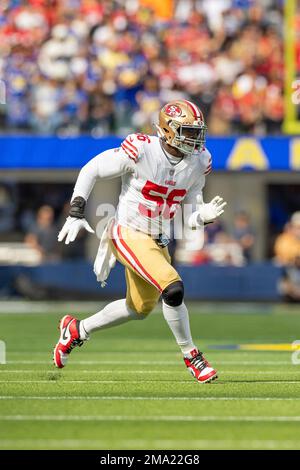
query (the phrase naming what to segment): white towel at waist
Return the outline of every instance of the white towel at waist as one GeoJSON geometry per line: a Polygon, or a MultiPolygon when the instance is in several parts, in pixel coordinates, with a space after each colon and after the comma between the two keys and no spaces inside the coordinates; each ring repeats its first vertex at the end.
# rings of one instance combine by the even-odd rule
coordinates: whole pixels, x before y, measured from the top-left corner
{"type": "Polygon", "coordinates": [[[104,287],[106,285],[106,281],[110,273],[111,269],[115,266],[116,262],[116,258],[113,253],[109,241],[109,230],[114,220],[112,217],[108,222],[102,234],[97,254],[95,259],[94,266],[94,272],[97,278],[97,282],[101,282],[101,287],[104,287]]]}

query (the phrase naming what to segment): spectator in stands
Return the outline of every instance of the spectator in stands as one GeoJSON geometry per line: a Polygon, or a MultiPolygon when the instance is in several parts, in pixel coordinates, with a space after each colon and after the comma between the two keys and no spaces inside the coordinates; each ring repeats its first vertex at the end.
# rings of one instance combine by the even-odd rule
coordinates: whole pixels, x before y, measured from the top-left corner
{"type": "Polygon", "coordinates": [[[293,213],[289,223],[285,227],[282,234],[277,237],[274,248],[275,256],[276,261],[281,264],[287,266],[295,266],[296,259],[300,256],[300,211],[293,213]]]}
{"type": "Polygon", "coordinates": [[[224,223],[223,225],[222,220],[218,219],[213,223],[205,225],[205,242],[209,244],[214,242],[216,238],[216,236],[220,233],[225,232],[224,223]]]}
{"type": "Polygon", "coordinates": [[[241,211],[235,215],[232,236],[235,241],[238,242],[242,250],[243,255],[247,262],[251,261],[252,257],[252,249],[255,242],[255,236],[254,231],[251,225],[249,215],[245,212],[241,211]]]}
{"type": "Polygon", "coordinates": [[[63,119],[60,106],[62,86],[58,83],[54,81],[44,79],[38,76],[34,82],[34,86],[31,92],[31,104],[32,108],[31,123],[33,130],[40,134],[44,133],[49,134],[55,133],[63,123],[63,119]]]}
{"type": "Polygon", "coordinates": [[[209,258],[211,263],[216,265],[225,266],[242,266],[245,262],[242,249],[239,243],[238,243],[229,235],[225,232],[219,232],[215,238],[214,243],[207,245],[205,251],[209,258]]]}
{"type": "Polygon", "coordinates": [[[286,266],[283,270],[282,278],[279,284],[279,289],[285,301],[292,302],[300,302],[300,256],[296,256],[293,264],[286,266]]]}
{"type": "Polygon", "coordinates": [[[157,114],[162,104],[160,97],[158,79],[154,76],[149,75],[145,79],[143,87],[143,90],[139,91],[136,96],[136,100],[138,104],[138,108],[137,112],[133,115],[133,124],[140,129],[144,133],[149,134],[153,134],[153,124],[156,120],[157,114]]]}
{"type": "Polygon", "coordinates": [[[36,221],[29,231],[25,237],[25,243],[39,251],[42,257],[43,261],[55,260],[59,258],[58,252],[57,233],[57,228],[54,222],[54,212],[52,207],[46,205],[41,207],[40,207],[37,213],[36,221]]]}
{"type": "Polygon", "coordinates": [[[192,258],[190,261],[192,265],[206,264],[210,264],[222,266],[243,266],[246,262],[241,245],[223,230],[217,229],[213,237],[210,241],[207,232],[205,235],[205,243],[202,249],[193,253],[192,258]]]}
{"type": "Polygon", "coordinates": [[[16,209],[16,203],[13,191],[13,188],[8,188],[10,187],[1,183],[0,188],[0,234],[9,232],[13,230],[15,223],[14,217],[16,209]]]}
{"type": "Polygon", "coordinates": [[[194,253],[191,260],[192,264],[210,264],[226,266],[242,266],[252,260],[252,250],[255,240],[254,230],[251,225],[249,215],[245,212],[241,211],[235,215],[233,230],[229,232],[223,222],[220,220],[206,226],[204,233],[204,247],[200,250],[194,253]]]}

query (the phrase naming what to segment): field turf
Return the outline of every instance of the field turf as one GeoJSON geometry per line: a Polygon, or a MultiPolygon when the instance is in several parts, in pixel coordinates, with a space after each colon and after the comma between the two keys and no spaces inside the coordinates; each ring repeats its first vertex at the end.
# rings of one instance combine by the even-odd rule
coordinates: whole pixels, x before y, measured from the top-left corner
{"type": "Polygon", "coordinates": [[[52,349],[58,337],[57,323],[63,311],[47,313],[47,304],[41,313],[0,314],[0,338],[7,344],[7,364],[0,367],[0,449],[238,449],[300,449],[300,366],[291,364],[291,352],[265,352],[211,349],[212,345],[254,343],[288,343],[300,338],[300,313],[289,311],[285,308],[274,310],[262,306],[260,312],[227,313],[216,307],[214,312],[197,303],[190,307],[192,328],[196,342],[219,371],[219,380],[212,384],[200,385],[188,374],[169,330],[161,314],[154,313],[145,321],[132,323],[96,333],[86,345],[73,351],[68,366],[62,371],[55,369],[51,362],[52,349]]]}

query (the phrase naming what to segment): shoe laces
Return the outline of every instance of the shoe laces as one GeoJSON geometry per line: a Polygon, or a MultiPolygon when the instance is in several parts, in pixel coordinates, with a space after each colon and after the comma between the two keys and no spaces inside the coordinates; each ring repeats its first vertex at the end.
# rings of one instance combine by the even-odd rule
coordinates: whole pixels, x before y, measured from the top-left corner
{"type": "Polygon", "coordinates": [[[71,343],[67,351],[67,353],[69,353],[77,346],[81,347],[83,344],[83,340],[78,339],[74,339],[71,343]]]}
{"type": "Polygon", "coordinates": [[[198,370],[203,371],[209,364],[207,360],[205,358],[202,352],[198,351],[200,352],[195,356],[194,357],[189,359],[190,361],[198,370]]]}

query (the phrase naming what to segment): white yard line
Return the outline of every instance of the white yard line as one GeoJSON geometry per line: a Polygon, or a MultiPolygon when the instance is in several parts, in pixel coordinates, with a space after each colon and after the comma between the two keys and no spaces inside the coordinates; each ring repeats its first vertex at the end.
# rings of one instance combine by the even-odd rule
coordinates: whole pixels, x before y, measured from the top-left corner
{"type": "Polygon", "coordinates": [[[10,300],[6,301],[2,300],[0,303],[0,314],[8,315],[15,314],[33,314],[46,315],[51,314],[63,316],[64,313],[72,311],[72,314],[89,313],[100,310],[105,306],[107,302],[101,301],[80,301],[76,302],[54,301],[25,301],[27,300],[16,301],[10,300]]]}
{"type": "MultiPolygon", "coordinates": [[[[57,315],[62,314],[65,312],[70,313],[77,314],[89,312],[90,314],[100,310],[108,303],[104,301],[64,301],[32,301],[23,299],[21,300],[0,300],[0,314],[15,314],[19,313],[32,314],[32,313],[45,314],[53,313],[57,315]]],[[[253,302],[235,302],[231,303],[213,302],[202,302],[192,301],[187,304],[193,315],[209,314],[213,313],[226,314],[231,314],[235,313],[242,314],[255,314],[259,313],[263,315],[283,310],[288,313],[297,311],[297,306],[289,305],[285,305],[281,306],[276,303],[267,305],[253,302]]],[[[161,305],[160,305],[150,314],[161,314],[161,305]]]]}
{"type": "MultiPolygon", "coordinates": [[[[75,380],[65,380],[61,381],[59,377],[58,379],[38,380],[0,380],[0,384],[14,384],[20,383],[20,384],[24,383],[41,384],[56,384],[60,383],[67,384],[99,384],[104,383],[102,384],[110,383],[114,384],[143,383],[153,383],[153,380],[143,380],[141,383],[141,380],[79,380],[81,379],[75,380]]],[[[162,380],[161,382],[167,383],[171,383],[176,382],[176,383],[195,384],[195,382],[187,379],[188,380],[162,380]]]]}
{"type": "Polygon", "coordinates": [[[124,422],[128,421],[133,422],[144,422],[148,421],[153,422],[222,422],[300,422],[300,416],[231,416],[196,416],[164,415],[160,416],[150,415],[137,416],[131,415],[62,415],[0,415],[0,421],[52,421],[56,422],[77,421],[96,422],[94,421],[114,422],[119,421],[124,422]]]}
{"type": "MultiPolygon", "coordinates": [[[[139,448],[148,449],[153,447],[160,449],[203,449],[212,447],[216,449],[221,448],[234,448],[238,447],[247,448],[262,448],[275,449],[282,447],[292,449],[300,447],[300,440],[244,440],[190,440],[175,439],[163,440],[150,440],[142,439],[130,440],[118,439],[113,443],[118,445],[118,448],[130,448],[134,449],[139,448]]],[[[0,448],[29,447],[40,447],[44,448],[53,447],[58,449],[71,448],[82,448],[111,449],[112,444],[112,440],[92,439],[5,439],[1,439],[0,444],[0,448]]]]}
{"type": "MultiPolygon", "coordinates": [[[[54,384],[63,383],[64,385],[69,384],[126,384],[133,383],[131,384],[155,383],[155,380],[118,380],[66,380],[65,378],[62,380],[53,378],[55,379],[41,380],[0,380],[0,384],[26,383],[39,384],[54,384]]],[[[300,380],[255,380],[249,379],[248,384],[252,383],[256,385],[263,384],[296,384],[300,385],[300,380]]],[[[193,380],[179,380],[175,379],[173,380],[161,380],[158,382],[165,383],[172,383],[176,382],[178,384],[195,385],[196,382],[193,380]]],[[[234,384],[234,382],[227,381],[227,385],[230,384],[234,384]]],[[[217,384],[222,382],[216,382],[217,384]]]]}
{"type": "MultiPolygon", "coordinates": [[[[181,365],[182,358],[178,360],[168,361],[169,360],[163,361],[152,360],[142,361],[137,361],[133,359],[132,361],[100,360],[98,361],[92,360],[75,360],[71,362],[74,365],[134,365],[181,365]]],[[[259,366],[266,365],[274,366],[279,365],[292,365],[291,360],[281,361],[273,360],[275,361],[260,361],[259,359],[256,361],[229,361],[217,360],[216,362],[220,365],[255,365],[259,366]]],[[[38,364],[46,364],[51,365],[51,359],[47,360],[8,360],[6,364],[21,364],[25,365],[38,364]]],[[[2,367],[0,364],[0,368],[2,367]]]]}
{"type": "MultiPolygon", "coordinates": [[[[69,375],[74,374],[78,375],[83,374],[146,374],[164,374],[185,373],[186,371],[182,365],[181,368],[175,369],[169,370],[171,369],[137,370],[132,369],[128,370],[107,369],[87,370],[72,370],[68,369],[62,373],[69,375]]],[[[227,370],[218,370],[220,373],[241,375],[242,374],[247,375],[252,374],[271,375],[275,375],[277,374],[282,375],[282,372],[275,371],[269,370],[257,370],[255,369],[251,371],[227,370]]],[[[33,374],[31,373],[40,374],[51,374],[56,372],[56,369],[51,370],[45,369],[29,369],[7,370],[0,370],[0,374],[12,374],[16,373],[21,374],[33,374]]],[[[285,371],[284,374],[296,374],[297,370],[293,370],[285,371]]]]}
{"type": "Polygon", "coordinates": [[[175,396],[165,396],[161,397],[153,396],[82,396],[18,396],[8,395],[6,396],[0,396],[0,400],[30,400],[45,401],[49,400],[60,401],[67,400],[98,401],[164,401],[168,400],[177,401],[245,401],[260,401],[264,402],[283,401],[292,401],[290,402],[300,401],[300,397],[224,397],[213,396],[205,397],[175,396]]]}
{"type": "MultiPolygon", "coordinates": [[[[84,361],[84,360],[80,361],[72,360],[72,365],[100,365],[98,366],[105,365],[131,365],[135,364],[142,365],[181,365],[181,361],[134,361],[134,359],[131,361],[98,361],[88,360],[84,361]]],[[[39,365],[43,364],[48,365],[53,365],[52,360],[50,359],[48,360],[30,360],[10,361],[12,360],[7,361],[7,365],[17,364],[24,365],[39,365]]],[[[284,362],[285,366],[288,362],[284,362]]]]}
{"type": "MultiPolygon", "coordinates": [[[[79,374],[100,374],[105,373],[112,374],[136,374],[134,373],[141,374],[150,374],[148,373],[155,374],[153,373],[166,374],[166,373],[173,374],[174,372],[181,373],[185,373],[186,371],[182,362],[181,368],[176,370],[172,369],[173,370],[167,369],[157,369],[152,370],[148,369],[144,370],[137,370],[133,369],[127,370],[108,369],[86,370],[72,370],[68,369],[62,373],[81,375],[79,374]]],[[[48,369],[30,369],[8,370],[0,370],[0,374],[18,373],[22,374],[25,373],[38,373],[43,374],[47,373],[49,374],[57,372],[57,369],[50,370],[48,369]]]]}

